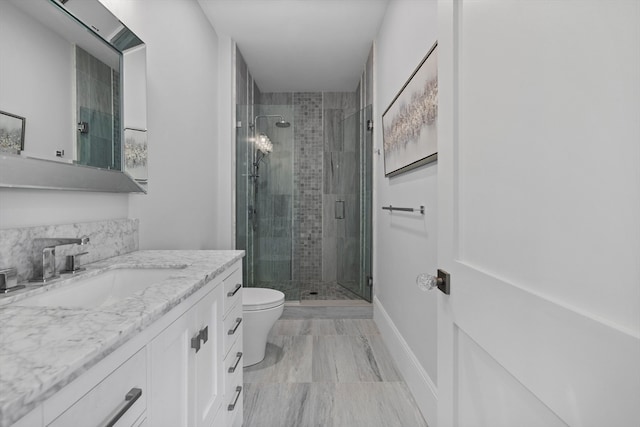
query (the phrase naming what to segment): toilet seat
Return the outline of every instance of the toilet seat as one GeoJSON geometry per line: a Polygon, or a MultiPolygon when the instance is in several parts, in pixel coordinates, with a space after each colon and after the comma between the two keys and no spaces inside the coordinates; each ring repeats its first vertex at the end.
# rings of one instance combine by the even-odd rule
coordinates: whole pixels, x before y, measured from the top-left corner
{"type": "Polygon", "coordinates": [[[243,311],[255,311],[264,310],[277,307],[284,304],[285,297],[284,293],[273,289],[261,288],[255,288],[247,287],[243,289],[242,301],[243,307],[243,311]]]}

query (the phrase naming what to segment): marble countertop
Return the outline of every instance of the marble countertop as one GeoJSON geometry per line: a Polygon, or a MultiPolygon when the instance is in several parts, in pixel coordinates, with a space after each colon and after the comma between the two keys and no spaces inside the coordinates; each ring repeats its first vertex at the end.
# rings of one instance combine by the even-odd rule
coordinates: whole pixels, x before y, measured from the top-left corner
{"type": "Polygon", "coordinates": [[[243,251],[172,251],[138,251],[89,264],[86,271],[44,286],[34,287],[11,296],[0,298],[0,427],[9,426],[81,374],[187,298],[242,257],[243,251]],[[94,276],[106,270],[118,268],[180,268],[169,278],[152,285],[112,305],[90,308],[36,307],[21,305],[25,298],[75,283],[85,277],[94,276]]]}

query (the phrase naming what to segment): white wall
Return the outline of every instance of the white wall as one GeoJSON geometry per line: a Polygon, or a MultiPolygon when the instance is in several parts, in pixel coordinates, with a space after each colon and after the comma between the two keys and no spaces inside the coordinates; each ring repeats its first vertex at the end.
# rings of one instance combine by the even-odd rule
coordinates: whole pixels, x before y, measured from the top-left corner
{"type": "Polygon", "coordinates": [[[140,249],[207,249],[227,246],[218,241],[218,211],[226,206],[218,202],[219,188],[230,183],[220,183],[218,177],[219,163],[230,159],[221,160],[218,149],[218,37],[195,0],[183,1],[134,2],[121,0],[102,0],[105,4],[147,43],[148,91],[149,195],[137,195],[0,189],[0,227],[7,228],[18,226],[54,224],[127,217],[140,219],[140,249]]]}
{"type": "Polygon", "coordinates": [[[140,219],[140,249],[207,249],[217,247],[216,223],[219,206],[216,202],[218,193],[218,95],[218,37],[195,0],[174,2],[127,2],[111,0],[111,5],[128,25],[147,44],[147,61],[149,168],[148,195],[132,195],[130,201],[130,217],[140,219]]]}
{"type": "Polygon", "coordinates": [[[0,188],[0,228],[30,227],[44,225],[64,224],[126,218],[128,217],[128,194],[122,194],[42,190],[26,190],[6,188],[0,188]]]}
{"type": "MultiPolygon", "coordinates": [[[[384,178],[383,155],[375,155],[374,178],[374,290],[375,296],[374,317],[393,353],[427,421],[435,420],[437,372],[436,336],[437,330],[436,293],[426,293],[419,290],[414,281],[420,272],[435,274],[437,267],[437,221],[437,164],[433,163],[392,178],[384,178]],[[419,214],[382,211],[381,206],[390,205],[411,207],[426,206],[425,216],[419,214]]],[[[437,4],[435,0],[391,0],[375,42],[375,116],[376,128],[374,144],[376,149],[382,150],[381,116],[436,40],[437,28],[437,4]]]]}
{"type": "Polygon", "coordinates": [[[235,140],[236,129],[235,124],[236,111],[235,90],[235,53],[236,49],[235,42],[227,35],[219,35],[218,65],[219,75],[219,126],[218,138],[219,142],[218,189],[218,198],[219,204],[217,212],[217,248],[224,249],[235,248],[235,163],[236,159],[235,140]]]}
{"type": "Polygon", "coordinates": [[[122,81],[123,94],[122,98],[123,108],[122,114],[123,116],[122,123],[125,128],[143,129],[147,129],[147,109],[146,96],[147,92],[146,83],[147,70],[146,57],[146,45],[140,45],[134,48],[129,49],[123,53],[123,60],[122,81]]]}

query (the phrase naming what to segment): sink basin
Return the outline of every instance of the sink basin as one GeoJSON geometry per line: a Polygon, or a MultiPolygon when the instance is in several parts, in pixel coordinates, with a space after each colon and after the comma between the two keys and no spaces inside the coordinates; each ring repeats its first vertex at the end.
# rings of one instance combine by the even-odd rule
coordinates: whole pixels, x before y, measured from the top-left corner
{"type": "Polygon", "coordinates": [[[155,268],[151,269],[129,268],[108,270],[95,276],[82,279],[66,286],[62,286],[17,302],[17,304],[25,306],[47,306],[92,308],[111,305],[137,292],[145,289],[149,286],[160,282],[178,273],[181,269],[173,268],[155,268]]]}

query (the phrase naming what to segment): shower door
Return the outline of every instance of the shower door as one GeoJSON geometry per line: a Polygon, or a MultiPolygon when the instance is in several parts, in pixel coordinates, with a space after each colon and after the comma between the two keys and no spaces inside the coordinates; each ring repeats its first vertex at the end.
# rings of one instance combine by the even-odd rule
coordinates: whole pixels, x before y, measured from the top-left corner
{"type": "Polygon", "coordinates": [[[286,121],[293,122],[293,107],[289,105],[239,105],[237,111],[237,120],[239,124],[236,134],[236,248],[245,250],[244,270],[247,286],[261,286],[283,291],[288,300],[299,300],[299,291],[292,279],[293,215],[293,124],[285,128],[276,126],[277,120],[271,116],[281,115],[286,121]],[[274,146],[270,153],[257,155],[254,137],[261,134],[268,136],[274,146]],[[253,121],[260,115],[258,122],[253,121]]]}
{"type": "Polygon", "coordinates": [[[243,276],[247,285],[254,283],[253,272],[253,240],[251,223],[253,219],[253,192],[250,176],[252,172],[253,152],[253,145],[249,123],[250,119],[254,114],[252,105],[237,105],[236,118],[238,125],[236,129],[236,201],[236,228],[235,232],[236,242],[236,248],[246,251],[243,260],[243,276]]]}
{"type": "Polygon", "coordinates": [[[367,125],[372,118],[372,106],[370,105],[362,110],[344,119],[342,123],[343,141],[344,152],[342,162],[346,169],[353,169],[342,173],[343,182],[341,186],[343,192],[337,198],[335,208],[335,217],[337,221],[338,236],[337,241],[337,283],[347,289],[368,301],[372,300],[371,277],[371,270],[372,208],[371,204],[372,196],[372,134],[367,125]]]}

